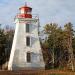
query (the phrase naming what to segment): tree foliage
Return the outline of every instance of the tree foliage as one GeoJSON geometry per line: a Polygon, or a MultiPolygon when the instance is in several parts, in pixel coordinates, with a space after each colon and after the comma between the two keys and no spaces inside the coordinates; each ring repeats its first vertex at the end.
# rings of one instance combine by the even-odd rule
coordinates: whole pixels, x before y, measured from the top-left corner
{"type": "Polygon", "coordinates": [[[47,37],[43,43],[44,44],[44,48],[45,46],[47,50],[48,49],[49,54],[51,58],[50,59],[52,60],[48,61],[53,64],[49,66],[58,67],[65,67],[63,66],[67,67],[69,62],[69,65],[71,61],[71,69],[74,70],[74,66],[73,59],[74,61],[73,57],[74,59],[74,54],[73,54],[75,47],[75,40],[73,27],[71,23],[70,22],[66,24],[65,23],[64,28],[58,27],[58,24],[54,23],[46,24],[44,28],[44,32],[47,36],[45,37],[47,37]]]}
{"type": "Polygon", "coordinates": [[[12,41],[14,32],[14,29],[9,28],[7,29],[3,29],[1,23],[0,26],[0,64],[1,66],[6,62],[8,61],[10,53],[12,41]]]}
{"type": "Polygon", "coordinates": [[[1,64],[5,61],[3,61],[4,57],[5,53],[4,55],[5,51],[5,47],[6,39],[4,34],[4,30],[3,29],[2,30],[0,26],[0,65],[3,65],[1,64]]]}

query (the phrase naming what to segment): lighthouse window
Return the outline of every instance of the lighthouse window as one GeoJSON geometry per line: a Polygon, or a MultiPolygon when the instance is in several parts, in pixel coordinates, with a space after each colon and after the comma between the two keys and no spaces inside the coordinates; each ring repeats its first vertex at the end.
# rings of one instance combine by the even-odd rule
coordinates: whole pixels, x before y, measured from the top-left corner
{"type": "Polygon", "coordinates": [[[29,24],[26,24],[26,32],[29,32],[29,24]]]}
{"type": "Polygon", "coordinates": [[[28,52],[27,55],[27,62],[31,62],[31,53],[28,52]]]}
{"type": "Polygon", "coordinates": [[[26,37],[26,45],[29,46],[30,46],[30,37],[26,37]]]}

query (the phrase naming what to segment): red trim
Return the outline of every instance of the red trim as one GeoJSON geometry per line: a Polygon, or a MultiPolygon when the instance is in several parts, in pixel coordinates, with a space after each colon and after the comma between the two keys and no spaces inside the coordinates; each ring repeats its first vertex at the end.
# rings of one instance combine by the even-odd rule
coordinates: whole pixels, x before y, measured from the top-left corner
{"type": "Polygon", "coordinates": [[[32,15],[30,14],[20,14],[16,17],[21,18],[32,18],[32,15]]]}
{"type": "Polygon", "coordinates": [[[25,7],[18,8],[21,10],[28,11],[32,11],[32,8],[24,6],[25,7]]]}

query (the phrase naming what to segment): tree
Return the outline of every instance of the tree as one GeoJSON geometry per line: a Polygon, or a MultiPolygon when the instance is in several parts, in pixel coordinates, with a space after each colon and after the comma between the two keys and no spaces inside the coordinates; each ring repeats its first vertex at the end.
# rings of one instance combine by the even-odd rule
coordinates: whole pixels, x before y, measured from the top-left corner
{"type": "Polygon", "coordinates": [[[6,27],[8,28],[4,29],[1,27],[1,23],[0,26],[0,64],[2,69],[2,65],[6,63],[9,59],[11,49],[12,41],[14,33],[14,29],[12,28],[6,27]]]}
{"type": "MultiPolygon", "coordinates": [[[[46,33],[48,37],[47,38],[46,44],[48,41],[48,48],[52,58],[52,62],[53,66],[52,64],[53,68],[54,68],[55,55],[54,57],[55,53],[54,55],[56,46],[57,40],[56,34],[57,36],[56,31],[57,33],[57,24],[55,23],[50,23],[52,24],[48,24],[44,27],[45,35],[46,33]]],[[[50,60],[50,62],[51,62],[51,61],[50,60]]]]}
{"type": "Polygon", "coordinates": [[[6,39],[4,34],[4,30],[0,27],[0,64],[1,66],[4,61],[3,58],[4,60],[5,53],[4,55],[5,51],[5,47],[6,39]]]}
{"type": "Polygon", "coordinates": [[[13,38],[14,34],[14,29],[7,27],[9,29],[5,29],[5,33],[6,43],[5,56],[6,54],[6,61],[10,60],[9,59],[11,49],[12,45],[13,38]]]}
{"type": "Polygon", "coordinates": [[[53,63],[53,67],[58,67],[56,66],[61,67],[67,67],[67,63],[72,64],[70,65],[72,70],[74,70],[74,60],[73,49],[75,45],[74,30],[73,32],[72,24],[70,22],[64,25],[64,29],[63,29],[60,27],[58,27],[58,24],[54,23],[46,24],[44,28],[44,32],[47,36],[47,37],[44,42],[44,47],[45,45],[48,50],[50,55],[49,59],[50,57],[51,60],[49,62],[53,63]]]}
{"type": "Polygon", "coordinates": [[[72,45],[72,40],[74,33],[73,35],[74,31],[72,27],[72,24],[70,22],[68,23],[64,26],[65,30],[64,28],[66,40],[67,41],[66,44],[68,51],[69,55],[69,59],[68,61],[70,68],[71,66],[72,71],[74,71],[74,58],[72,45]]]}

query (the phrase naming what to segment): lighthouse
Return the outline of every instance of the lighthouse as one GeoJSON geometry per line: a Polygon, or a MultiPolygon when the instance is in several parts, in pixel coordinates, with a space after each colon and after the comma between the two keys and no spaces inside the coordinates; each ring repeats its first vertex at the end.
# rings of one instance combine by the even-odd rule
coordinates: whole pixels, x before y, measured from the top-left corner
{"type": "Polygon", "coordinates": [[[13,42],[12,46],[9,60],[8,65],[8,70],[23,70],[28,69],[26,70],[39,69],[44,69],[45,67],[45,63],[44,63],[42,51],[39,39],[38,31],[39,29],[39,18],[37,16],[33,16],[32,13],[32,8],[28,6],[27,5],[26,3],[24,7],[23,5],[20,9],[19,7],[20,13],[21,14],[17,14],[15,18],[15,23],[16,27],[14,35],[13,42]]]}

